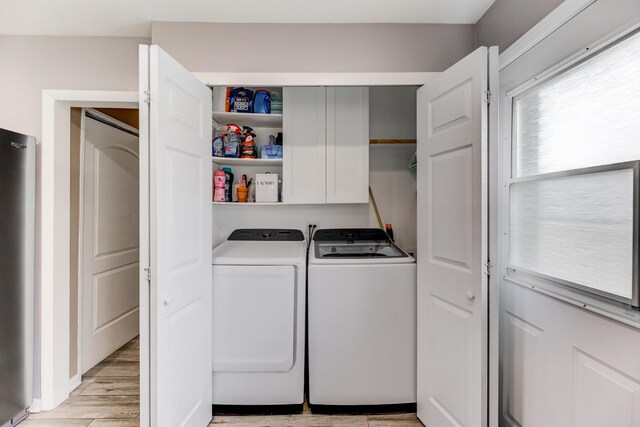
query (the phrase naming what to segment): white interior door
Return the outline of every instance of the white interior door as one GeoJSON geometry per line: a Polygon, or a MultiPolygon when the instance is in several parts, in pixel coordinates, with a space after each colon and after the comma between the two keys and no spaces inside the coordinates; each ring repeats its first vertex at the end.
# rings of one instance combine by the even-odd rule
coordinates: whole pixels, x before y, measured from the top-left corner
{"type": "Polygon", "coordinates": [[[138,137],[132,134],[86,115],[84,119],[84,142],[82,188],[82,217],[81,252],[82,320],[81,361],[82,373],[87,371],[137,335],[139,330],[139,261],[139,180],[138,137]]]}
{"type": "Polygon", "coordinates": [[[418,361],[418,416],[428,427],[478,427],[487,425],[488,319],[488,277],[485,273],[485,264],[488,260],[488,189],[487,166],[488,144],[488,107],[489,73],[497,73],[497,49],[481,47],[437,77],[418,91],[418,361]]]}
{"type": "Polygon", "coordinates": [[[141,171],[142,192],[141,205],[143,234],[148,230],[148,236],[141,238],[141,260],[147,261],[150,268],[149,293],[149,336],[141,339],[142,358],[149,357],[148,375],[148,382],[141,374],[141,422],[156,426],[206,426],[211,419],[212,374],[211,370],[212,342],[211,310],[212,188],[211,144],[212,132],[212,91],[157,46],[141,46],[141,100],[149,90],[148,110],[141,105],[141,123],[149,123],[148,132],[141,132],[141,171]],[[148,74],[144,69],[148,53],[148,74]]]}

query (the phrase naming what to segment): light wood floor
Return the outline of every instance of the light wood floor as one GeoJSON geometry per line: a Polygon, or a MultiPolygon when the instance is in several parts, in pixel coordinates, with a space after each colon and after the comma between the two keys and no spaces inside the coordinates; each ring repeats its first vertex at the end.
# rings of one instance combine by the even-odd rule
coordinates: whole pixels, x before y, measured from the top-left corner
{"type": "MultiPolygon", "coordinates": [[[[34,427],[86,426],[95,427],[133,427],[139,425],[139,339],[135,338],[85,374],[79,387],[74,390],[66,401],[54,410],[30,415],[31,416],[19,426],[34,427]]],[[[392,427],[423,426],[414,414],[364,415],[324,415],[312,414],[306,407],[302,414],[270,416],[215,416],[209,427],[219,427],[229,425],[237,427],[283,427],[294,426],[317,427],[377,427],[388,426],[392,427]]]]}

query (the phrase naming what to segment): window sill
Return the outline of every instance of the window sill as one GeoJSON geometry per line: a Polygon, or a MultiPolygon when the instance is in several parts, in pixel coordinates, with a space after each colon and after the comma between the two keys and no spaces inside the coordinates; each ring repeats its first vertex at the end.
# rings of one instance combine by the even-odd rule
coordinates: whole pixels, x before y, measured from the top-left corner
{"type": "Polygon", "coordinates": [[[543,279],[515,272],[510,272],[503,276],[504,281],[505,280],[515,284],[541,293],[579,308],[624,324],[640,330],[640,311],[634,309],[627,305],[603,299],[583,293],[543,279]]]}

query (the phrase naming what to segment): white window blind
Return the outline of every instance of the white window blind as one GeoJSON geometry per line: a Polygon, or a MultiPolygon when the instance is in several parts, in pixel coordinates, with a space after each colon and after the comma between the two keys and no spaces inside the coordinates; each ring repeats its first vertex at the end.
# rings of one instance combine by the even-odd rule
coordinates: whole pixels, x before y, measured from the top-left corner
{"type": "Polygon", "coordinates": [[[640,33],[636,33],[572,67],[568,68],[513,99],[513,166],[510,193],[510,238],[509,263],[511,268],[550,280],[638,306],[637,248],[638,194],[637,186],[640,155],[640,33]]]}
{"type": "Polygon", "coordinates": [[[510,232],[511,264],[516,267],[630,299],[632,298],[633,234],[633,169],[614,171],[516,183],[511,186],[511,217],[510,232]]]}
{"type": "Polygon", "coordinates": [[[516,165],[516,176],[528,176],[640,159],[640,34],[636,34],[577,66],[542,84],[525,94],[515,99],[516,165]]]}

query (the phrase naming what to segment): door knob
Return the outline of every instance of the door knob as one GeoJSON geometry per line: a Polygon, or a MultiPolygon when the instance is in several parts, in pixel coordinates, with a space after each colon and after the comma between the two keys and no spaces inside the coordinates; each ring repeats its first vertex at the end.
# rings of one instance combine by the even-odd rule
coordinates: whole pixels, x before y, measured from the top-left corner
{"type": "Polygon", "coordinates": [[[469,301],[473,301],[475,298],[475,296],[473,292],[471,291],[467,291],[466,294],[466,296],[469,301]]]}

